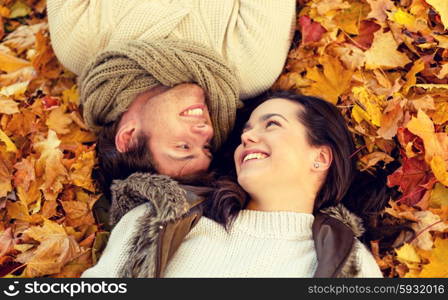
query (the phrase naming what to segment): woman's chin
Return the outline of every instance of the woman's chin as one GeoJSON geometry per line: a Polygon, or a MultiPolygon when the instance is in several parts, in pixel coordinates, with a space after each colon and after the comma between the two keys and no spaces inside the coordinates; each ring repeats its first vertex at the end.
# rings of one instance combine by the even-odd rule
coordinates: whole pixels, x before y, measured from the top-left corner
{"type": "Polygon", "coordinates": [[[238,182],[243,189],[247,192],[250,193],[253,191],[255,191],[260,188],[263,184],[263,175],[259,172],[241,172],[238,176],[238,182]]]}

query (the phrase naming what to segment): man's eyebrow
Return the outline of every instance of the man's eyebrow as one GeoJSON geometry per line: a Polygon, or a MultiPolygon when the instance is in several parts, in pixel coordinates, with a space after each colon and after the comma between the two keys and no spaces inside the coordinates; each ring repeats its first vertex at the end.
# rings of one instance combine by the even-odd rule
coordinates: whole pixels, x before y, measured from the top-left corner
{"type": "MultiPolygon", "coordinates": [[[[269,113],[271,114],[267,114],[263,115],[259,118],[260,122],[263,122],[274,116],[279,117],[283,119],[287,122],[289,122],[283,115],[275,113],[269,113]]],[[[243,128],[243,132],[245,130],[251,129],[252,127],[249,122],[246,122],[243,128]]]]}

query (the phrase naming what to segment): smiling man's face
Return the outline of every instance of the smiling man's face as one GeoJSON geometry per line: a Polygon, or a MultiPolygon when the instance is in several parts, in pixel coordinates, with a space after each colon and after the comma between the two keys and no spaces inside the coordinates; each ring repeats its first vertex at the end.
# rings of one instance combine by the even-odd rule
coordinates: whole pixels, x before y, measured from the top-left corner
{"type": "Polygon", "coordinates": [[[180,84],[148,99],[142,104],[140,115],[141,129],[144,134],[150,137],[148,145],[158,173],[174,177],[187,176],[208,170],[211,160],[210,144],[213,136],[213,130],[208,109],[205,100],[205,94],[202,88],[194,84],[180,84]]]}

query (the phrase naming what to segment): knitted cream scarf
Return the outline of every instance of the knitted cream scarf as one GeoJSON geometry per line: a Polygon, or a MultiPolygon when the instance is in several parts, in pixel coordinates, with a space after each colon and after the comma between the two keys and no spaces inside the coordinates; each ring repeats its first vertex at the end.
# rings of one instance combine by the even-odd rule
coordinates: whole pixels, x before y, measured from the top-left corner
{"type": "Polygon", "coordinates": [[[144,41],[138,40],[126,41],[118,45],[111,46],[101,53],[88,65],[79,78],[80,96],[84,119],[92,130],[97,132],[105,125],[116,120],[128,107],[138,94],[160,84],[171,87],[181,83],[193,82],[202,87],[207,95],[207,104],[210,112],[215,134],[213,141],[214,147],[219,147],[228,135],[234,124],[236,112],[239,101],[239,90],[237,81],[232,71],[226,64],[223,58],[210,49],[188,41],[167,39],[155,41],[144,41]]]}

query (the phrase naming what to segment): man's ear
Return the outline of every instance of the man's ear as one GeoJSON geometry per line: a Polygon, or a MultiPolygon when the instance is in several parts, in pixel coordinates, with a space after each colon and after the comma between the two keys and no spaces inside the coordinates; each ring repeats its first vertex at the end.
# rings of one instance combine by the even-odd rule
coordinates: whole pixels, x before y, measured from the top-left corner
{"type": "Polygon", "coordinates": [[[131,146],[135,138],[137,129],[135,121],[129,121],[122,124],[121,124],[119,128],[115,137],[115,145],[118,151],[121,153],[127,152],[131,146]]]}
{"type": "Polygon", "coordinates": [[[331,147],[327,146],[319,146],[316,150],[316,154],[314,160],[313,169],[317,171],[324,171],[329,169],[333,160],[333,157],[331,147]]]}

